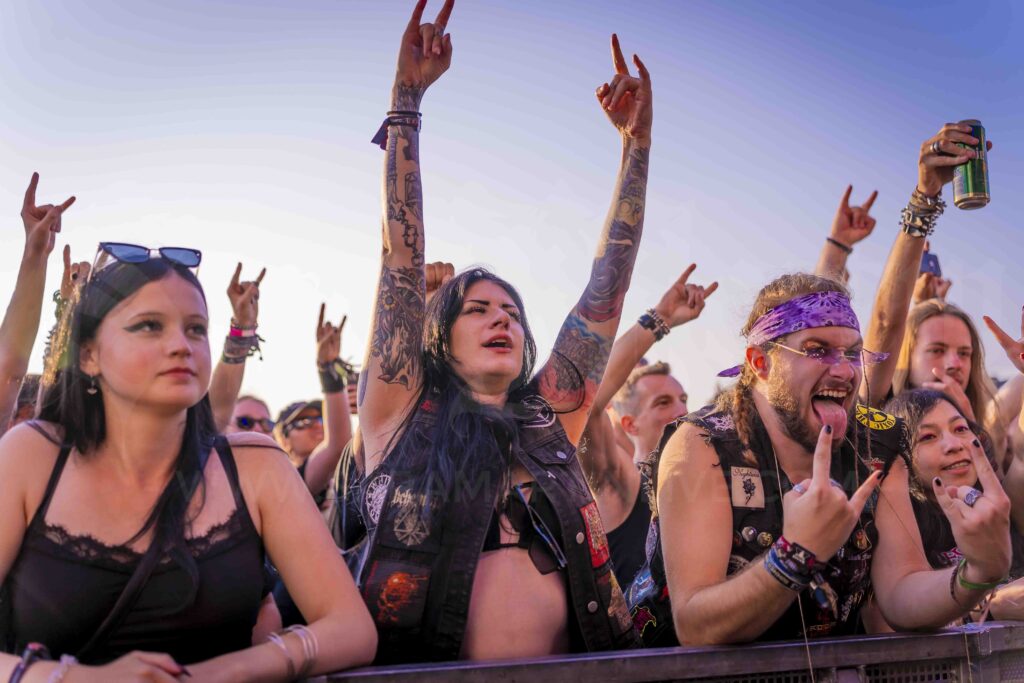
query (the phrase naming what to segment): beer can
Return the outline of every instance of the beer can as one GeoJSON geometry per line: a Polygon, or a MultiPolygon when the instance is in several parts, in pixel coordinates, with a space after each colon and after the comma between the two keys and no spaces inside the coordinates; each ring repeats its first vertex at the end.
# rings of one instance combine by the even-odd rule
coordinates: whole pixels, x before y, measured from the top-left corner
{"type": "Polygon", "coordinates": [[[990,202],[990,197],[985,130],[980,121],[972,119],[959,122],[971,126],[970,136],[977,138],[980,143],[976,146],[972,146],[962,143],[957,143],[958,147],[974,149],[977,153],[977,157],[955,167],[953,180],[954,196],[954,204],[961,209],[977,209],[985,206],[990,202]]]}

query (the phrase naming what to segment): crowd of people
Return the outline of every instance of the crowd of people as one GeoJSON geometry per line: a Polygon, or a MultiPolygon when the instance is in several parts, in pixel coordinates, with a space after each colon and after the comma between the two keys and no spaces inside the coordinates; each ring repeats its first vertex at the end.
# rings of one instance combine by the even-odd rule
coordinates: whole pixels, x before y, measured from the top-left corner
{"type": "MultiPolygon", "coordinates": [[[[652,78],[637,55],[630,64],[612,35],[613,76],[596,90],[596,100],[622,141],[617,180],[588,278],[542,366],[523,301],[514,286],[490,270],[427,262],[419,145],[421,101],[452,63],[451,0],[426,24],[419,0],[401,40],[390,106],[375,140],[384,150],[381,269],[364,361],[358,372],[340,358],[345,317],[335,326],[320,308],[314,358],[323,396],[292,401],[275,417],[262,397],[241,394],[246,365],[260,355],[259,296],[263,274],[244,282],[240,263],[226,289],[233,313],[219,361],[212,358],[206,295],[196,275],[200,250],[103,242],[91,262],[73,262],[68,248],[42,377],[25,376],[43,316],[46,270],[73,197],[59,204],[39,203],[34,173],[24,199],[25,246],[17,281],[0,332],[0,651],[0,681],[280,681],[375,663],[517,658],[651,646],[713,644],[936,628],[971,620],[1024,618],[1024,341],[984,318],[994,340],[1021,374],[997,389],[985,366],[983,339],[971,317],[947,300],[953,283],[919,269],[929,235],[937,228],[954,169],[982,152],[968,124],[948,123],[921,144],[917,176],[863,333],[846,289],[848,255],[875,231],[874,194],[857,207],[847,187],[813,273],[783,274],[760,289],[743,330],[745,355],[720,376],[736,379],[704,407],[689,413],[689,396],[667,363],[649,360],[667,334],[698,320],[718,284],[697,285],[690,264],[636,323],[619,335],[622,309],[643,232],[653,113],[652,78]]],[[[696,353],[688,374],[704,370],[696,353]]]]}

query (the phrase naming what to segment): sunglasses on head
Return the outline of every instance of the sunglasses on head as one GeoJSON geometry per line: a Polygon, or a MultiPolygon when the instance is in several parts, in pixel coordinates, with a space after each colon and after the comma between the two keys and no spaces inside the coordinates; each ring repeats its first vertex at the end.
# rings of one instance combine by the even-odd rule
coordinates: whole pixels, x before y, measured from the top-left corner
{"type": "Polygon", "coordinates": [[[286,436],[292,432],[297,430],[301,431],[310,428],[315,424],[319,425],[322,424],[322,416],[312,416],[300,418],[286,425],[283,429],[283,434],[286,436]]]}
{"type": "Polygon", "coordinates": [[[126,263],[142,263],[148,261],[154,253],[165,260],[174,264],[189,268],[196,268],[201,264],[202,253],[196,249],[177,247],[164,247],[153,249],[138,245],[113,242],[100,242],[97,257],[92,269],[94,273],[108,265],[113,261],[118,261],[126,263]]]}
{"type": "Polygon", "coordinates": [[[273,430],[274,422],[267,418],[256,418],[249,416],[240,416],[235,419],[235,423],[238,428],[246,431],[250,431],[254,429],[258,426],[262,428],[264,432],[269,432],[273,430]]]}
{"type": "Polygon", "coordinates": [[[514,530],[521,534],[528,526],[532,527],[534,537],[527,551],[531,560],[539,572],[545,575],[567,567],[567,560],[554,535],[535,509],[530,504],[524,491],[532,488],[532,481],[512,486],[506,505],[506,514],[514,530]]]}

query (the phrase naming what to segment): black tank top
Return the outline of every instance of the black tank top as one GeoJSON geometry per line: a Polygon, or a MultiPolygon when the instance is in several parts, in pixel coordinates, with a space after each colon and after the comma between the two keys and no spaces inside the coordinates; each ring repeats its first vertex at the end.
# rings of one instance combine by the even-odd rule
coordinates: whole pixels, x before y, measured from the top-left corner
{"type": "MultiPolygon", "coordinates": [[[[95,648],[84,664],[103,664],[134,650],[168,653],[180,663],[188,664],[249,647],[263,592],[264,548],[241,493],[236,466],[229,446],[221,437],[217,450],[234,496],[235,509],[229,518],[201,537],[187,539],[186,544],[197,561],[199,576],[198,592],[190,605],[183,606],[191,584],[182,566],[165,558],[154,570],[134,607],[106,641],[95,648]]],[[[15,653],[21,651],[28,642],[43,642],[54,655],[75,653],[85,645],[121,594],[142,555],[127,547],[106,545],[89,536],[73,536],[60,526],[47,524],[44,518],[68,457],[69,447],[61,450],[40,505],[26,530],[20,551],[7,579],[15,653]]]]}
{"type": "Polygon", "coordinates": [[[606,533],[615,575],[621,586],[629,586],[646,560],[645,544],[652,517],[646,494],[647,484],[646,477],[642,476],[634,505],[628,517],[617,527],[606,533]]]}

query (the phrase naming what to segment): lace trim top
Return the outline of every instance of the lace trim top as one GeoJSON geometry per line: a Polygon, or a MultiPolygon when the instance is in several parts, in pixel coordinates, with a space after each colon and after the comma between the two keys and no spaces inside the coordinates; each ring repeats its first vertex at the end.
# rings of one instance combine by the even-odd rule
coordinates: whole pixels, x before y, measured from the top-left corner
{"type": "MultiPolygon", "coordinates": [[[[103,664],[134,650],[166,652],[183,664],[201,661],[249,646],[264,591],[264,548],[244,502],[231,449],[222,438],[216,447],[236,503],[232,515],[200,536],[186,539],[186,546],[197,562],[198,584],[191,601],[195,581],[179,563],[165,556],[146,583],[135,605],[105,641],[92,650],[85,664],[103,664]]],[[[10,626],[15,652],[31,641],[45,643],[54,655],[78,653],[111,610],[143,555],[124,544],[106,544],[87,534],[72,534],[62,525],[45,523],[45,515],[67,458],[67,451],[62,450],[39,508],[28,528],[6,585],[11,608],[10,626]]]]}

